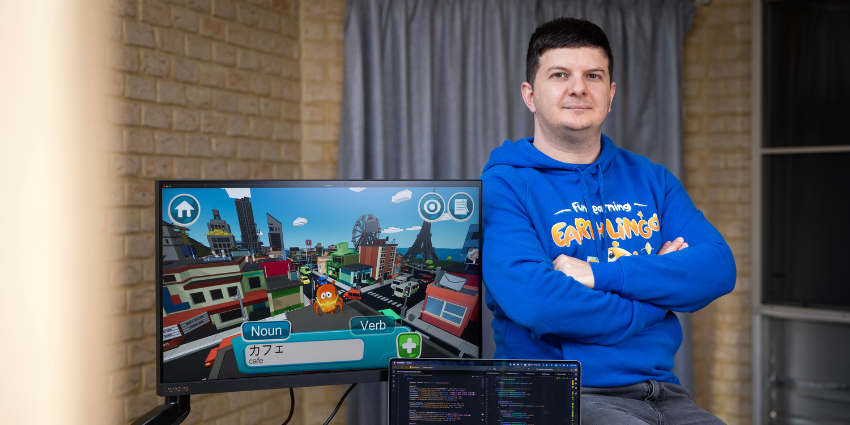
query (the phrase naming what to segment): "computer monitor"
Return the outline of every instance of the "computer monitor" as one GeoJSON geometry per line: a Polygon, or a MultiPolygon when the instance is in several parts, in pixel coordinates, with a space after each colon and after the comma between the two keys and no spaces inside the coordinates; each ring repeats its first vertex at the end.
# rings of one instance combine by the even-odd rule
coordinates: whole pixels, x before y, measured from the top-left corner
{"type": "Polygon", "coordinates": [[[386,380],[389,360],[394,357],[479,358],[482,337],[481,214],[481,182],[477,180],[429,181],[290,181],[244,180],[240,181],[158,181],[156,193],[158,327],[158,395],[179,395],[322,385],[386,380]]]}

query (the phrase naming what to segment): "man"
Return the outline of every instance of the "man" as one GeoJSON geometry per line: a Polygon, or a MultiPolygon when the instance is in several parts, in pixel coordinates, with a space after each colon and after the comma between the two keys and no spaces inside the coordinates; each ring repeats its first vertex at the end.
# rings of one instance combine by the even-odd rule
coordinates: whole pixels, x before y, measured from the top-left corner
{"type": "Polygon", "coordinates": [[[672,371],[674,355],[681,344],[682,330],[674,311],[695,312],[733,289],[736,275],[732,253],[718,232],[695,207],[679,181],[663,167],[615,146],[600,130],[617,90],[612,77],[613,59],[607,38],[600,28],[587,21],[563,18],[540,25],[530,40],[527,58],[527,81],[521,85],[523,99],[535,119],[534,137],[506,143],[493,151],[483,173],[485,232],[483,264],[487,288],[487,306],[494,311],[493,325],[498,358],[575,359],[583,364],[582,419],[583,424],[723,423],[694,404],[672,371]]]}

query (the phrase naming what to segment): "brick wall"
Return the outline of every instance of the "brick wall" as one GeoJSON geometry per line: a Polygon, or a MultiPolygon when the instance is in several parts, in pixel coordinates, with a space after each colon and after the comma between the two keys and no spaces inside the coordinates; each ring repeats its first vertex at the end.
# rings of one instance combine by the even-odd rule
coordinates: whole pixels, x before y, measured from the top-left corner
{"type": "MultiPolygon", "coordinates": [[[[108,122],[108,238],[110,288],[108,298],[111,327],[109,342],[103,348],[109,361],[108,385],[115,401],[109,408],[111,423],[129,423],[163,401],[155,395],[155,245],[154,179],[250,179],[335,178],[342,67],[342,21],[345,9],[343,1],[249,0],[105,0],[106,18],[103,62],[108,71],[106,111],[108,122]]],[[[276,390],[197,396],[192,398],[192,412],[186,424],[280,424],[289,412],[288,390],[276,390]]],[[[296,410],[292,424],[323,423],[346,387],[337,386],[296,389],[296,410]]],[[[335,423],[344,423],[345,412],[342,408],[335,423]]]]}
{"type": "Polygon", "coordinates": [[[751,411],[751,370],[750,191],[750,143],[751,3],[747,0],[712,0],[709,5],[700,7],[684,47],[685,65],[684,91],[685,109],[684,184],[697,206],[721,232],[733,251],[738,271],[736,289],[693,316],[693,339],[698,404],[731,425],[749,423],[751,411]]]}

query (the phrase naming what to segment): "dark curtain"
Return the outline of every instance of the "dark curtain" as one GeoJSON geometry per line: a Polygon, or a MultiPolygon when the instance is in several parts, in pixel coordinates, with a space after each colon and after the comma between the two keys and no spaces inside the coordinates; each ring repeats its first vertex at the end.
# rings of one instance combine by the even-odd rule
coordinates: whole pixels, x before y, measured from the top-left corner
{"type": "MultiPolygon", "coordinates": [[[[345,27],[345,63],[338,177],[345,179],[444,179],[479,178],[491,150],[507,139],[515,140],[533,135],[533,116],[521,101],[520,86],[525,80],[525,60],[528,41],[536,26],[557,17],[568,16],[587,19],[600,26],[608,34],[615,62],[613,79],[617,84],[617,95],[602,130],[618,145],[666,166],[681,178],[682,120],[682,45],[696,11],[687,0],[531,0],[348,0],[345,27]]],[[[349,424],[387,424],[386,384],[366,384],[353,390],[348,405],[349,424]]],[[[694,394],[689,317],[680,316],[686,337],[676,359],[675,373],[694,394]]],[[[484,309],[482,357],[491,357],[494,351],[490,310],[484,309]]]]}

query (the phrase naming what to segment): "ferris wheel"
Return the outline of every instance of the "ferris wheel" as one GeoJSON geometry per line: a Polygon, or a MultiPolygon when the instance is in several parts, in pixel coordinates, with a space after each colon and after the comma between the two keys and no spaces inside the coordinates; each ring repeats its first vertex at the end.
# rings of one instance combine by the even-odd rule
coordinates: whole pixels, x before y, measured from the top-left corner
{"type": "Polygon", "coordinates": [[[351,240],[354,250],[358,250],[360,246],[365,245],[373,244],[377,241],[378,237],[382,230],[380,227],[379,219],[371,214],[364,214],[359,217],[352,230],[352,240],[351,240]]]}

